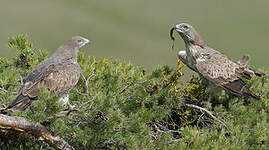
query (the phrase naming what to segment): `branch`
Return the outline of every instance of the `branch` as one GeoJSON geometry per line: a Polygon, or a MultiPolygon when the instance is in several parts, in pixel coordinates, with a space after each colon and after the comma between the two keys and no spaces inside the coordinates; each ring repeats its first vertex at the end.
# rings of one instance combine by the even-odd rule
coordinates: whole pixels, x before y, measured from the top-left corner
{"type": "Polygon", "coordinates": [[[203,112],[209,115],[210,117],[219,122],[222,124],[227,128],[226,123],[223,121],[217,118],[208,110],[204,108],[200,107],[196,105],[190,104],[182,104],[184,105],[188,107],[189,107],[193,108],[198,109],[203,112]]]}
{"type": "Polygon", "coordinates": [[[0,87],[0,90],[6,93],[8,93],[8,91],[3,88],[0,87]]]}
{"type": "Polygon", "coordinates": [[[118,94],[121,94],[131,87],[132,86],[136,84],[138,84],[136,85],[142,84],[150,80],[143,80],[145,81],[141,81],[136,83],[131,83],[125,87],[121,89],[120,93],[118,94]]]}
{"type": "Polygon", "coordinates": [[[43,126],[39,124],[35,124],[22,117],[14,117],[1,114],[0,115],[0,134],[2,134],[2,136],[8,137],[8,135],[16,133],[22,133],[26,134],[27,133],[33,135],[34,137],[43,139],[46,143],[57,150],[76,150],[65,141],[58,136],[54,136],[43,126]]]}

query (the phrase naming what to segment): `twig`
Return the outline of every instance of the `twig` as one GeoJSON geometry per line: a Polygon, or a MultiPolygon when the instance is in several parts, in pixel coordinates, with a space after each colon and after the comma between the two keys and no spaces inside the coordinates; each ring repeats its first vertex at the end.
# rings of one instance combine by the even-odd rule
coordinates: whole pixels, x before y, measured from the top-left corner
{"type": "MultiPolygon", "coordinates": [[[[7,93],[9,92],[5,89],[0,87],[0,91],[1,90],[6,93],[7,93]]],[[[11,94],[16,95],[17,95],[17,92],[11,92],[11,94]]]]}
{"type": "Polygon", "coordinates": [[[20,73],[20,77],[21,87],[24,83],[23,82],[23,78],[21,74],[20,73]]]}
{"type": "MultiPolygon", "coordinates": [[[[81,107],[86,106],[96,98],[96,96],[93,96],[93,97],[84,103],[78,106],[79,108],[83,108],[81,107]]],[[[75,106],[75,108],[76,108],[76,107],[75,106]]]]}
{"type": "Polygon", "coordinates": [[[225,126],[227,129],[226,123],[224,121],[217,118],[208,110],[204,108],[200,107],[196,105],[190,104],[182,104],[184,105],[188,107],[189,107],[193,108],[198,109],[203,112],[204,112],[210,116],[210,117],[219,122],[225,126]]]}
{"type": "Polygon", "coordinates": [[[72,112],[79,111],[78,109],[68,109],[64,111],[62,111],[56,114],[56,117],[61,118],[61,117],[65,117],[69,116],[72,112]]]}
{"type": "Polygon", "coordinates": [[[134,83],[132,83],[128,85],[122,89],[121,88],[120,94],[126,91],[130,86],[134,85],[134,83]]]}
{"type": "MultiPolygon", "coordinates": [[[[84,74],[81,73],[81,77],[82,75],[84,82],[85,80],[86,88],[86,93],[89,93],[88,88],[88,83],[90,79],[94,76],[96,75],[93,73],[86,79],[86,76],[85,78],[84,74]]],[[[92,72],[94,72],[95,68],[94,69],[93,67],[92,72]]]]}
{"type": "Polygon", "coordinates": [[[85,94],[81,92],[75,87],[74,89],[78,94],[86,96],[87,95],[89,94],[85,94]]]}
{"type": "MultiPolygon", "coordinates": [[[[1,104],[2,107],[5,108],[6,108],[6,105],[5,104],[1,104]]],[[[1,98],[1,100],[2,100],[2,99],[1,98]]]]}
{"type": "Polygon", "coordinates": [[[49,145],[57,150],[76,150],[71,146],[63,139],[58,136],[54,136],[43,126],[42,125],[33,123],[22,117],[14,117],[1,114],[0,115],[0,133],[4,133],[0,135],[8,138],[8,135],[11,135],[15,133],[19,133],[30,134],[37,138],[37,139],[41,138],[42,139],[49,145]]]}
{"type": "Polygon", "coordinates": [[[3,88],[0,87],[0,90],[4,91],[2,92],[8,93],[8,91],[3,88]]]}
{"type": "Polygon", "coordinates": [[[132,86],[136,84],[142,84],[150,80],[143,80],[145,81],[141,81],[136,83],[131,83],[125,87],[121,89],[120,93],[118,94],[121,94],[131,87],[132,86]]]}

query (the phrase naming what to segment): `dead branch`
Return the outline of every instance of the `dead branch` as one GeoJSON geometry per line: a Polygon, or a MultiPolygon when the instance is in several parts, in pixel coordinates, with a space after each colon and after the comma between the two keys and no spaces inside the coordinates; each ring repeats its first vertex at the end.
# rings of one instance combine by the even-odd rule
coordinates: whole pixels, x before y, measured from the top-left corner
{"type": "Polygon", "coordinates": [[[200,110],[200,111],[205,113],[215,120],[219,122],[225,127],[227,128],[226,123],[222,120],[221,120],[216,117],[208,110],[204,108],[200,107],[196,105],[190,104],[182,104],[184,105],[188,107],[189,107],[200,110]]]}
{"type": "Polygon", "coordinates": [[[20,134],[18,133],[30,134],[37,138],[41,138],[42,139],[49,145],[57,150],[76,150],[71,146],[63,139],[58,136],[54,136],[43,126],[42,125],[33,123],[22,117],[14,117],[1,114],[0,115],[0,134],[3,136],[9,137],[10,134],[14,134],[14,132],[20,134]]]}

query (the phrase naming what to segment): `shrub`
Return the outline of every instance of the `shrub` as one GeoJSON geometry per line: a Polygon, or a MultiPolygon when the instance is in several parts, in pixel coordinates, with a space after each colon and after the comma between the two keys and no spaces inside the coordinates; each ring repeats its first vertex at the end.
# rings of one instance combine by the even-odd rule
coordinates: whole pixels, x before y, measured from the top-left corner
{"type": "MultiPolygon", "coordinates": [[[[183,64],[178,61],[178,67],[174,70],[168,66],[160,66],[150,71],[142,67],[135,66],[130,63],[103,58],[98,60],[92,56],[87,57],[81,52],[78,58],[83,74],[75,88],[70,93],[70,102],[73,107],[68,109],[57,102],[59,95],[50,94],[46,89],[40,88],[39,100],[34,102],[32,106],[33,111],[15,112],[8,115],[24,117],[33,122],[42,124],[54,134],[60,136],[76,149],[267,149],[269,145],[269,100],[269,92],[268,75],[261,79],[255,77],[246,85],[261,96],[261,101],[250,100],[247,104],[243,98],[235,97],[230,97],[225,94],[220,96],[229,102],[229,110],[221,104],[215,106],[213,115],[218,117],[213,118],[204,111],[190,107],[192,104],[208,110],[212,110],[205,88],[197,77],[193,77],[188,81],[181,80],[183,64]],[[222,124],[226,121],[226,127],[222,124]]],[[[24,79],[34,66],[49,56],[45,49],[36,49],[24,34],[9,38],[9,47],[18,51],[13,59],[0,58],[0,101],[3,108],[15,99],[17,90],[22,82],[20,76],[24,79]]],[[[19,135],[19,138],[0,138],[0,149],[51,149],[46,143],[29,135],[19,135]]],[[[260,70],[268,74],[268,67],[260,70]]]]}

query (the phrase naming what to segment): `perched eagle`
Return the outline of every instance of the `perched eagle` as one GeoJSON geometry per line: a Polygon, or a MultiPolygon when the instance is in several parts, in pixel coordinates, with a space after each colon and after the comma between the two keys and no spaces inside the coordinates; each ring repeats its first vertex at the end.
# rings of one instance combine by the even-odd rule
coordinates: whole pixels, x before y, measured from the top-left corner
{"type": "Polygon", "coordinates": [[[241,61],[235,62],[233,61],[226,56],[219,52],[207,46],[201,37],[194,28],[190,25],[185,23],[181,23],[172,28],[170,32],[170,36],[174,41],[173,32],[175,29],[180,35],[184,41],[186,50],[179,51],[178,56],[180,60],[188,66],[192,70],[199,73],[201,77],[222,88],[236,95],[242,96],[248,98],[260,99],[260,97],[256,95],[246,88],[244,83],[241,78],[246,78],[244,79],[250,80],[253,75],[263,76],[264,74],[252,69],[248,66],[249,56],[244,56],[241,61]]]}
{"type": "MultiPolygon", "coordinates": [[[[248,66],[248,64],[250,57],[248,56],[243,56],[242,59],[236,62],[241,68],[244,68],[245,72],[246,73],[250,75],[250,77],[254,75],[261,77],[263,77],[265,74],[253,69],[248,66]]],[[[178,58],[186,65],[192,70],[196,72],[198,72],[198,70],[192,66],[192,64],[187,61],[187,55],[185,50],[180,50],[178,53],[178,58]]]]}
{"type": "Polygon", "coordinates": [[[43,61],[36,66],[28,75],[24,81],[24,83],[19,90],[17,98],[5,109],[15,109],[23,111],[29,107],[32,103],[32,102],[38,98],[38,86],[43,86],[53,93],[58,93],[63,96],[60,100],[64,101],[64,102],[68,101],[68,94],[71,89],[76,85],[79,79],[81,71],[79,66],[77,62],[77,58],[79,50],[86,44],[89,43],[89,40],[85,38],[79,36],[75,36],[70,39],[64,44],[58,48],[56,52],[49,58],[43,61]]]}

